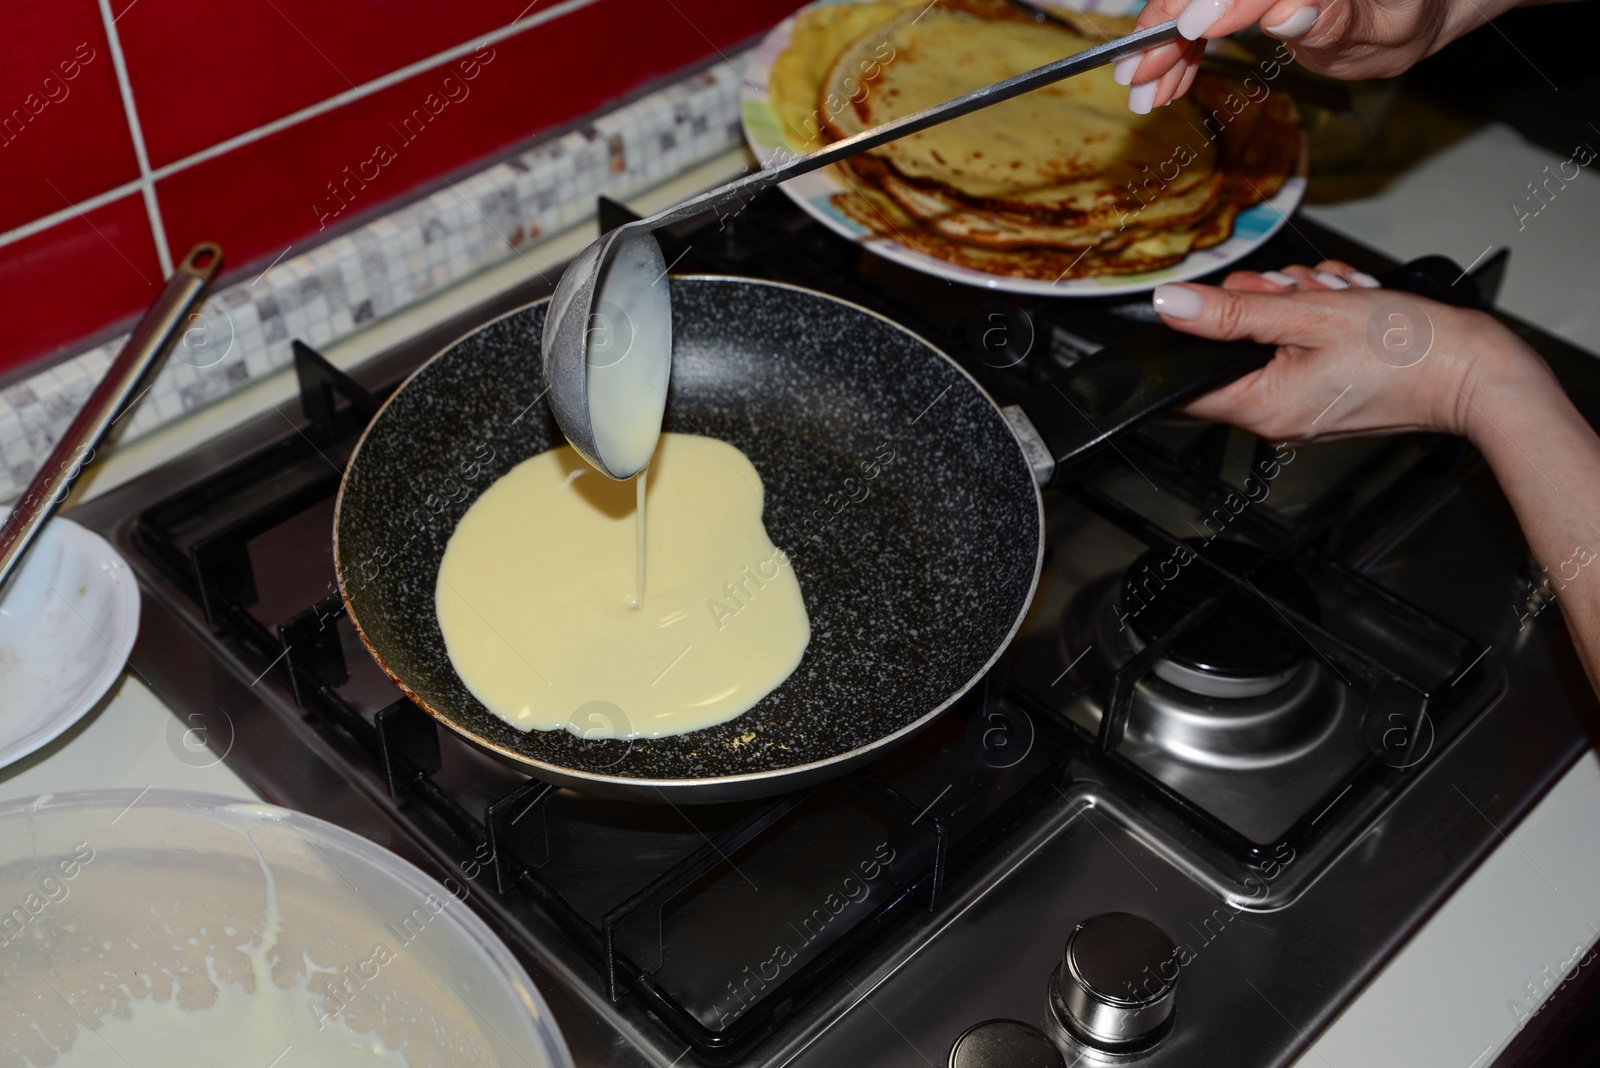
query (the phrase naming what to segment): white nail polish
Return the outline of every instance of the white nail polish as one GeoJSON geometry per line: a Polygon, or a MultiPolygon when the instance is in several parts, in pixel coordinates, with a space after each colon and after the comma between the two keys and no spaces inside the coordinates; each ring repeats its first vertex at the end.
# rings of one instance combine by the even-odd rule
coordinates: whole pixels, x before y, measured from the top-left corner
{"type": "Polygon", "coordinates": [[[1117,61],[1112,67],[1112,78],[1118,84],[1125,87],[1131,85],[1134,73],[1144,56],[1143,52],[1135,55],[1125,57],[1117,61]]]}
{"type": "Polygon", "coordinates": [[[1337,290],[1350,288],[1350,283],[1338,275],[1323,271],[1319,271],[1313,275],[1314,279],[1328,288],[1337,290]]]}
{"type": "Polygon", "coordinates": [[[1192,41],[1198,39],[1218,21],[1231,7],[1231,0],[1192,0],[1178,17],[1178,29],[1181,36],[1192,41]]]}
{"type": "Polygon", "coordinates": [[[1276,285],[1285,287],[1298,288],[1298,282],[1293,277],[1278,271],[1267,271],[1262,273],[1262,277],[1266,280],[1276,285]]]}
{"type": "Polygon", "coordinates": [[[1380,288],[1381,284],[1378,279],[1369,274],[1359,271],[1352,271],[1350,278],[1357,286],[1370,289],[1380,288]]]}
{"type": "Polygon", "coordinates": [[[1130,89],[1128,107],[1134,113],[1140,115],[1149,114],[1152,109],[1159,84],[1158,80],[1153,80],[1135,85],[1130,89]]]}
{"type": "Polygon", "coordinates": [[[1203,311],[1203,299],[1197,291],[1183,286],[1173,285],[1160,285],[1154,291],[1152,297],[1154,309],[1159,313],[1176,319],[1192,320],[1198,318],[1203,311]]]}
{"type": "Polygon", "coordinates": [[[1313,6],[1309,6],[1300,9],[1286,19],[1276,25],[1263,27],[1268,34],[1281,39],[1296,39],[1308,33],[1320,14],[1320,8],[1313,6]]]}

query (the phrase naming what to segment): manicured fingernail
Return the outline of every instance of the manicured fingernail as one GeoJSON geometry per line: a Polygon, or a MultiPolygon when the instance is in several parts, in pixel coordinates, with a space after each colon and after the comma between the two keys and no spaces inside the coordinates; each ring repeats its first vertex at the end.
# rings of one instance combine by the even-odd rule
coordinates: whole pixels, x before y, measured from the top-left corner
{"type": "Polygon", "coordinates": [[[1297,280],[1281,272],[1275,271],[1262,272],[1262,278],[1279,286],[1297,288],[1298,284],[1297,280]]]}
{"type": "Polygon", "coordinates": [[[1159,285],[1153,293],[1153,306],[1158,313],[1175,318],[1189,320],[1198,318],[1203,311],[1203,299],[1198,292],[1187,287],[1176,285],[1159,285]]]}
{"type": "Polygon", "coordinates": [[[1319,271],[1313,275],[1314,279],[1326,287],[1336,290],[1350,288],[1350,283],[1338,275],[1323,271],[1319,271]]]}
{"type": "Polygon", "coordinates": [[[1219,20],[1231,8],[1231,0],[1192,0],[1179,16],[1177,27],[1181,35],[1188,40],[1197,40],[1219,20]]]}
{"type": "Polygon", "coordinates": [[[1122,58],[1115,63],[1112,69],[1113,80],[1118,84],[1126,87],[1131,85],[1134,72],[1143,58],[1143,52],[1122,58]]]}
{"type": "Polygon", "coordinates": [[[1372,289],[1380,288],[1381,284],[1378,279],[1369,274],[1359,271],[1352,271],[1349,277],[1359,287],[1372,289]]]}
{"type": "Polygon", "coordinates": [[[1276,25],[1264,27],[1265,31],[1272,36],[1285,39],[1296,39],[1307,34],[1318,17],[1321,10],[1313,5],[1300,9],[1286,19],[1276,25]]]}
{"type": "Polygon", "coordinates": [[[1133,113],[1140,115],[1149,114],[1152,109],[1159,83],[1157,79],[1133,85],[1130,91],[1128,106],[1133,113]]]}

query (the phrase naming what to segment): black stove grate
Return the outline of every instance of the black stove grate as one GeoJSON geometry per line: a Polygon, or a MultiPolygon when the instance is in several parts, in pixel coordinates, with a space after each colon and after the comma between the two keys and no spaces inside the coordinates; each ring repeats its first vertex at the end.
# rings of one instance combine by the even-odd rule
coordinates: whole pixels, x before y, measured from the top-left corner
{"type": "MultiPolygon", "coordinates": [[[[1457,710],[1482,708],[1482,686],[1494,666],[1470,637],[1371,580],[1342,558],[1364,535],[1404,526],[1403,512],[1442,489],[1462,484],[1480,463],[1457,439],[1435,438],[1401,476],[1362,508],[1353,509],[1351,489],[1417,443],[1397,443],[1382,449],[1347,479],[1329,489],[1296,521],[1262,504],[1238,515],[1239,531],[1254,540],[1255,560],[1238,569],[1217,561],[1216,554],[1197,553],[1193,561],[1220,578],[1225,590],[1200,602],[1181,620],[1118,667],[1099,696],[1103,714],[1093,737],[1074,725],[1100,758],[1145,785],[1156,797],[1238,856],[1261,859],[1287,847],[1297,855],[1308,851],[1342,798],[1367,803],[1403,790],[1410,770],[1455,732],[1457,710]],[[1268,607],[1349,686],[1364,696],[1362,738],[1371,752],[1325,796],[1329,804],[1308,810],[1277,842],[1253,842],[1119,753],[1137,683],[1152,673],[1173,644],[1211,621],[1231,592],[1268,607]],[[1251,581],[1264,566],[1290,559],[1321,586],[1335,585],[1386,616],[1389,636],[1402,631],[1408,639],[1407,665],[1397,668],[1375,644],[1337,633],[1293,603],[1251,581]]],[[[1220,453],[1199,450],[1182,454],[1137,437],[1126,446],[1143,470],[1203,513],[1237,489],[1219,475],[1220,453]]],[[[1063,492],[1153,549],[1172,553],[1185,539],[1087,482],[1077,482],[1063,492]]],[[[1025,689],[1019,699],[1028,707],[1048,713],[1071,692],[1046,703],[1025,689]]]]}
{"type": "MultiPolygon", "coordinates": [[[[355,696],[348,622],[332,582],[264,622],[262,602],[283,580],[252,557],[254,542],[330,503],[354,440],[388,391],[368,392],[306,346],[295,343],[304,422],[272,444],[142,513],[132,535],[136,546],[203,611],[218,640],[291,699],[310,728],[331,742],[349,776],[393,797],[409,834],[457,862],[467,879],[492,871],[492,889],[551,919],[590,962],[596,985],[612,999],[633,998],[706,1064],[737,1062],[840,977],[912,911],[932,909],[951,886],[1055,796],[1072,760],[1100,766],[1174,811],[1246,863],[1264,851],[1118,753],[1128,694],[1164,646],[1158,640],[1116,674],[1098,736],[1090,736],[997,675],[918,739],[861,772],[808,791],[682,820],[696,833],[676,836],[651,864],[616,861],[610,837],[577,847],[601,820],[547,784],[502,772],[477,795],[450,778],[450,768],[472,752],[403,697],[371,709],[355,696]],[[686,903],[727,896],[717,882],[787,842],[806,843],[810,828],[846,810],[882,836],[881,875],[842,923],[798,933],[806,951],[776,977],[728,964],[766,947],[734,947],[716,964],[734,976],[720,1002],[691,980],[672,930],[705,930],[686,903]],[[615,867],[625,888],[604,901],[583,890],[586,876],[615,867]],[[1025,736],[1025,752],[996,755],[988,741],[1025,736]]],[[[918,276],[875,260],[809,222],[775,193],[730,218],[664,235],[665,255],[683,271],[741,273],[804,284],[879,310],[958,357],[1001,403],[1040,386],[1086,352],[1144,325],[1134,304],[1006,299],[918,276]],[[996,358],[981,328],[997,314],[1012,329],[1027,328],[1032,359],[996,358]]],[[[1363,578],[1354,551],[1404,519],[1404,511],[1464,463],[1457,443],[1433,442],[1408,476],[1358,509],[1352,502],[1373,471],[1356,470],[1296,518],[1254,508],[1240,529],[1262,546],[1262,560],[1292,558],[1386,606],[1452,664],[1474,653],[1461,635],[1363,578]]],[[[1319,650],[1361,681],[1380,703],[1447,722],[1448,704],[1429,698],[1429,681],[1391,669],[1364,647],[1273,601],[1319,650]]],[[[1174,451],[1140,438],[1125,446],[1165,487],[1199,504],[1230,490],[1220,475],[1224,438],[1213,430],[1174,451]]],[[[1093,485],[1092,467],[1065,492],[1151,547],[1171,547],[1174,535],[1093,485]]],[[[1374,757],[1352,778],[1340,797],[1397,789],[1405,775],[1374,757]]],[[[1260,255],[1273,266],[1319,253],[1293,231],[1260,255]]],[[[1320,815],[1302,820],[1287,838],[1298,843],[1313,838],[1320,815]]],[[[1199,625],[1217,604],[1201,604],[1175,631],[1199,625]]],[[[319,582],[327,561],[297,564],[319,582]]],[[[1248,586],[1249,570],[1221,575],[1231,585],[1248,586]]]]}

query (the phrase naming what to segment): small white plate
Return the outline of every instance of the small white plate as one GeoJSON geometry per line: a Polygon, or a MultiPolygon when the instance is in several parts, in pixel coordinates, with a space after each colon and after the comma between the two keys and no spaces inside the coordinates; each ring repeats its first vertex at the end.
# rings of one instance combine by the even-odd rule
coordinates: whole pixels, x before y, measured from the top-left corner
{"type": "Polygon", "coordinates": [[[47,745],[93,708],[119,677],[139,631],[140,593],[128,563],[102,537],[69,520],[58,517],[49,521],[0,603],[0,768],[47,745]]]}
{"type": "MultiPolygon", "coordinates": [[[[930,256],[896,240],[882,236],[843,214],[833,203],[834,195],[846,190],[831,166],[787,181],[779,187],[809,215],[838,234],[891,261],[937,277],[994,290],[1054,297],[1100,297],[1148,292],[1161,283],[1195,279],[1240,260],[1270,239],[1297,208],[1306,190],[1308,157],[1304,147],[1296,170],[1273,197],[1237,213],[1231,236],[1216,246],[1192,252],[1172,266],[1135,274],[1101,275],[1053,281],[981,271],[930,256]]],[[[771,65],[788,46],[795,19],[808,10],[830,4],[860,0],[815,0],[770,30],[745,64],[741,105],[742,126],[749,146],[763,167],[793,156],[769,101],[768,87],[771,65]]],[[[1131,14],[1143,6],[1141,0],[1037,0],[1041,5],[1073,8],[1108,15],[1131,14]]]]}

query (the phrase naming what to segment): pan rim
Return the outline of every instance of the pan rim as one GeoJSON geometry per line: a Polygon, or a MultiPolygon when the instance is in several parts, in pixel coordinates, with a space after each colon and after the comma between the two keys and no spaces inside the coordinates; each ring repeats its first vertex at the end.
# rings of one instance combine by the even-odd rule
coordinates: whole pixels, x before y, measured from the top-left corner
{"type": "Polygon", "coordinates": [[[763,286],[823,298],[879,320],[931,352],[962,376],[995,413],[1013,446],[1035,503],[1035,559],[1028,590],[1009,629],[986,661],[965,681],[936,706],[891,733],[849,751],[818,760],[777,769],[701,778],[641,778],[584,771],[539,760],[483,738],[431,705],[394,672],[368,636],[352,604],[339,545],[340,517],[349,477],[371,433],[390,406],[419,375],[467,339],[500,322],[552,301],[551,295],[532,301],[488,320],[455,338],[411,372],[385,399],[363,429],[341,475],[334,506],[332,551],[341,600],[360,640],[381,669],[411,701],[466,742],[528,772],[530,776],[581,790],[591,783],[603,792],[655,790],[665,795],[665,791],[727,789],[774,779],[810,780],[834,765],[859,763],[874,753],[885,753],[932,723],[969,693],[1009,649],[1035,600],[1045,551],[1045,516],[1042,493],[1022,446],[1000,407],[970,372],[937,345],[885,315],[850,300],[792,283],[730,275],[694,273],[668,275],[673,281],[701,281],[763,286]]]}

